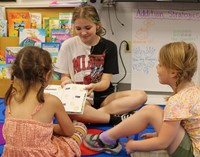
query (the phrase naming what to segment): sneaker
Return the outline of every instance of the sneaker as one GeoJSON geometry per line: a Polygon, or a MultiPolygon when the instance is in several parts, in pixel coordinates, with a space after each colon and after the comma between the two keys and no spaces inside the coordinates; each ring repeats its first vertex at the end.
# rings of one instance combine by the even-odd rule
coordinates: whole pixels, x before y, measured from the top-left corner
{"type": "Polygon", "coordinates": [[[134,111],[130,111],[130,112],[120,115],[118,116],[120,116],[122,121],[128,118],[134,114],[136,112],[134,111]]]}
{"type": "Polygon", "coordinates": [[[95,151],[104,152],[109,154],[116,155],[121,152],[122,147],[118,142],[114,145],[108,145],[103,143],[99,138],[99,135],[101,134],[89,134],[87,135],[86,136],[86,137],[84,141],[84,145],[88,148],[95,151]]]}

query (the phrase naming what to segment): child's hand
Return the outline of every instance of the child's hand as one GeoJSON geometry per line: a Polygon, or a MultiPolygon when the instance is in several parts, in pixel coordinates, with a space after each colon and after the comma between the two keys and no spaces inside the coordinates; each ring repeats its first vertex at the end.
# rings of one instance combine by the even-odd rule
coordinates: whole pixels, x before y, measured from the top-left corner
{"type": "Polygon", "coordinates": [[[134,142],[134,140],[132,138],[128,137],[127,138],[128,141],[126,142],[120,142],[120,144],[124,145],[125,149],[128,155],[129,154],[130,154],[134,152],[134,150],[132,148],[132,142],[134,142]]]}
{"type": "Polygon", "coordinates": [[[88,96],[92,95],[91,94],[91,92],[92,94],[95,87],[95,84],[93,83],[90,84],[85,87],[85,90],[88,90],[88,96]]]}
{"type": "Polygon", "coordinates": [[[72,79],[68,79],[64,80],[61,84],[62,89],[66,84],[72,84],[74,83],[70,80],[72,79]]]}

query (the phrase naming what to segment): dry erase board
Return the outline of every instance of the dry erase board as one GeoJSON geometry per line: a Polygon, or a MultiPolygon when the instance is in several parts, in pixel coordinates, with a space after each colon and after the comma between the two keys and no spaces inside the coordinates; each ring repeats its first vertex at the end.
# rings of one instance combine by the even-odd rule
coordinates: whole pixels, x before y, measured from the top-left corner
{"type": "MultiPolygon", "coordinates": [[[[132,22],[132,68],[132,74],[131,89],[142,89],[146,91],[151,91],[170,92],[172,91],[170,87],[166,85],[161,85],[158,79],[156,70],[156,66],[158,62],[158,56],[160,48],[164,45],[170,42],[177,41],[182,41],[195,43],[200,52],[200,11],[192,11],[164,10],[142,9],[136,9],[133,11],[132,22]]],[[[194,82],[199,82],[198,70],[194,78],[194,82]]]]}

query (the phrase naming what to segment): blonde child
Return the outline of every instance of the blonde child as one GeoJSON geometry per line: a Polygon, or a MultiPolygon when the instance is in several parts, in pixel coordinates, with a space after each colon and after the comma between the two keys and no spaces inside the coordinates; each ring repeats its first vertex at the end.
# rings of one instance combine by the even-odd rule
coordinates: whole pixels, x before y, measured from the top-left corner
{"type": "Polygon", "coordinates": [[[182,42],[175,42],[164,45],[161,49],[159,55],[159,63],[157,66],[157,71],[160,84],[167,84],[172,88],[174,92],[167,101],[164,111],[158,105],[147,105],[136,112],[136,113],[113,128],[100,134],[94,135],[91,134],[87,135],[84,143],[88,148],[99,151],[103,151],[108,153],[115,154],[119,153],[121,149],[121,145],[116,140],[122,137],[130,136],[141,132],[150,124],[155,128],[156,133],[141,135],[145,139],[136,141],[129,138],[128,143],[123,143],[128,154],[138,151],[150,151],[166,149],[170,156],[175,157],[200,157],[200,87],[196,85],[192,82],[192,78],[197,68],[197,50],[194,44],[182,42]]]}

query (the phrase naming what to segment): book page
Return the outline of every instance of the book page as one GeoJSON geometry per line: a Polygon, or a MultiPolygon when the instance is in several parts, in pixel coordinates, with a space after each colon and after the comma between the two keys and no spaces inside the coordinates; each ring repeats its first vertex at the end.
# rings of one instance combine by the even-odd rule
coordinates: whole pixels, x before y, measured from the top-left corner
{"type": "Polygon", "coordinates": [[[83,89],[85,88],[85,85],[73,84],[68,84],[63,88],[62,89],[60,85],[49,85],[45,90],[45,92],[56,96],[60,99],[63,104],[65,109],[67,113],[74,114],[83,114],[85,103],[87,95],[87,90],[83,89]]]}

